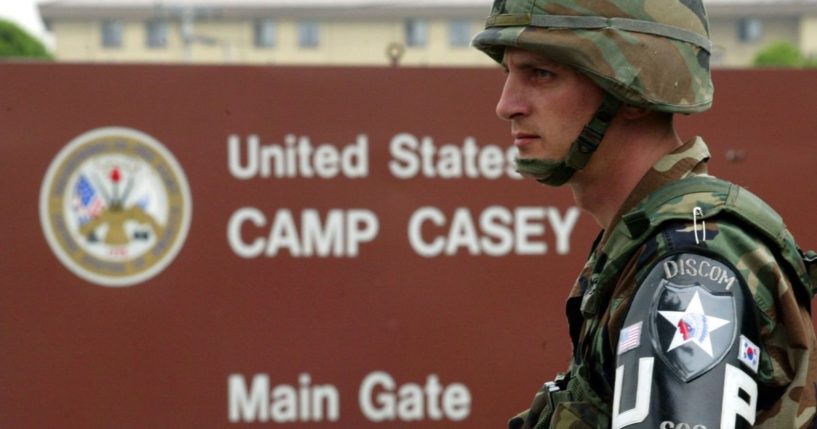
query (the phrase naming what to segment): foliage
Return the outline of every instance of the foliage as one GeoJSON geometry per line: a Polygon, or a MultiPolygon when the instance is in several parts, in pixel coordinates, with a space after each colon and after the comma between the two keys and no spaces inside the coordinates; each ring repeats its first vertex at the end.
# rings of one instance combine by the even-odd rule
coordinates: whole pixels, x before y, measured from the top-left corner
{"type": "Polygon", "coordinates": [[[812,67],[817,66],[817,59],[813,58],[806,58],[795,45],[789,42],[777,42],[769,45],[758,52],[754,59],[754,65],[760,67],[772,67],[793,68],[812,67]]]}
{"type": "Polygon", "coordinates": [[[14,23],[6,20],[0,19],[0,58],[30,58],[51,59],[51,56],[41,42],[14,23]]]}

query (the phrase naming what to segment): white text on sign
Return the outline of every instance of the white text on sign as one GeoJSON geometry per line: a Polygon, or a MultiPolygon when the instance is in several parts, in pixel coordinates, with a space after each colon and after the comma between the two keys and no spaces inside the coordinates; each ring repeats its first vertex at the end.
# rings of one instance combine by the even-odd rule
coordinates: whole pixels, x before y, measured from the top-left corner
{"type": "MultiPolygon", "coordinates": [[[[240,373],[228,376],[228,418],[231,423],[273,422],[278,423],[319,422],[337,422],[340,418],[341,397],[336,386],[329,384],[313,384],[310,374],[303,373],[299,377],[297,385],[281,384],[271,385],[269,374],[255,374],[249,382],[240,373]]],[[[424,384],[412,383],[397,384],[391,375],[382,371],[375,371],[363,378],[358,391],[358,404],[364,417],[373,422],[440,420],[460,421],[467,418],[471,411],[471,395],[467,386],[461,383],[442,384],[436,374],[428,375],[424,384]]]]}
{"type": "MultiPolygon", "coordinates": [[[[570,207],[563,212],[555,207],[517,207],[491,206],[479,211],[461,207],[448,214],[437,207],[428,206],[417,209],[410,217],[406,228],[409,247],[416,253],[424,257],[453,256],[460,254],[493,256],[518,255],[544,255],[552,252],[561,255],[569,254],[572,234],[580,213],[578,208],[570,207]]],[[[243,207],[234,212],[227,224],[227,240],[234,253],[243,258],[274,257],[285,253],[292,257],[319,258],[359,257],[363,247],[375,241],[380,230],[380,220],[375,212],[365,209],[331,209],[322,215],[318,210],[309,208],[296,212],[287,208],[279,209],[269,215],[254,207],[243,207]]]]}

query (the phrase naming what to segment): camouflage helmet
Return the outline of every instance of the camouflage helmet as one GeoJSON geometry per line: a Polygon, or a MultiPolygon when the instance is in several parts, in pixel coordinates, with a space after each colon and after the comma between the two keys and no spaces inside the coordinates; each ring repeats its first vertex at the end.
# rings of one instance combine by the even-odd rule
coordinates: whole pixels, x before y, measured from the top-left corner
{"type": "Polygon", "coordinates": [[[707,16],[701,0],[495,0],[486,28],[473,39],[473,46],[501,63],[505,47],[515,47],[540,53],[571,66],[589,77],[605,90],[624,103],[664,112],[689,113],[705,111],[711,107],[713,90],[709,62],[711,46],[707,16]]]}

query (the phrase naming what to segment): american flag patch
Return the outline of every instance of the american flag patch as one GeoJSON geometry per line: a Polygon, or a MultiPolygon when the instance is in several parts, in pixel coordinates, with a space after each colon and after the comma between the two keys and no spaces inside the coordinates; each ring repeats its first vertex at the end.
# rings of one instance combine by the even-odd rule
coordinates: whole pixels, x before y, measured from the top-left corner
{"type": "Polygon", "coordinates": [[[637,348],[640,344],[640,339],[642,327],[642,322],[639,322],[621,329],[620,334],[617,354],[622,354],[630,350],[637,348]]]}

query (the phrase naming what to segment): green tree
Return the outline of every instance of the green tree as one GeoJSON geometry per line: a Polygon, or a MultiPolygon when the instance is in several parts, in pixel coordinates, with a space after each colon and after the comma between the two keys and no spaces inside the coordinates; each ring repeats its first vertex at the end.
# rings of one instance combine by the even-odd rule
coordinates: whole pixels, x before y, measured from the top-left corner
{"type": "Polygon", "coordinates": [[[0,18],[0,58],[32,58],[51,59],[51,56],[41,42],[14,23],[0,18]]]}
{"type": "Polygon", "coordinates": [[[806,65],[806,59],[795,45],[789,42],[777,42],[769,45],[758,52],[754,59],[754,65],[761,67],[774,67],[799,68],[806,65]]]}

